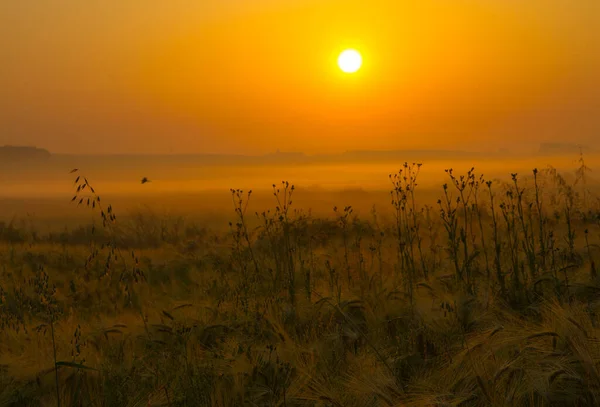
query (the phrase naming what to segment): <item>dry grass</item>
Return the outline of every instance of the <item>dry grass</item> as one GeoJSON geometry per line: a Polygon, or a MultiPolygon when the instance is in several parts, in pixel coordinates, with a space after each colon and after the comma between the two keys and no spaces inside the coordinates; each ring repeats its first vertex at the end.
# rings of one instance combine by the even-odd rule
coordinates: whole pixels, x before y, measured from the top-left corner
{"type": "Polygon", "coordinates": [[[392,176],[390,218],[374,210],[369,216],[358,216],[348,201],[322,219],[294,205],[299,192],[288,181],[274,185],[271,210],[253,211],[252,193],[231,189],[234,209],[229,231],[217,232],[191,224],[180,217],[164,217],[148,211],[122,220],[77,171],[73,202],[97,212],[94,225],[61,233],[41,234],[31,225],[5,225],[0,231],[0,405],[15,406],[456,406],[592,406],[600,404],[600,336],[597,313],[600,282],[596,268],[600,238],[600,211],[583,156],[572,178],[551,168],[524,176],[514,174],[505,182],[487,179],[473,169],[462,175],[449,169],[438,203],[419,204],[419,164],[405,164],[392,176]]]}

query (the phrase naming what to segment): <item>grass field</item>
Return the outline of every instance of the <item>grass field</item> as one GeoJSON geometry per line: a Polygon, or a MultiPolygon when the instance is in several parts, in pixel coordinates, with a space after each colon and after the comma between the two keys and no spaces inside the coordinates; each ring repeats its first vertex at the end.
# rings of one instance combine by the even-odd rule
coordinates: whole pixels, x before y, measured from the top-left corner
{"type": "Polygon", "coordinates": [[[251,190],[231,190],[226,218],[223,203],[213,204],[212,216],[185,216],[141,209],[122,217],[81,169],[67,181],[76,181],[70,211],[78,211],[94,220],[82,225],[41,231],[33,220],[0,224],[0,406],[600,406],[600,204],[596,195],[598,188],[581,160],[575,172],[558,171],[550,167],[509,176],[504,180],[486,179],[475,169],[461,174],[451,170],[439,173],[445,185],[423,189],[419,183],[421,164],[406,164],[389,176],[389,188],[370,212],[360,191],[346,196],[312,192],[309,200],[289,182],[278,182],[258,205],[251,190]],[[357,216],[351,197],[359,194],[362,206],[357,216]],[[336,208],[329,207],[332,197],[343,198],[336,208]],[[312,201],[329,210],[310,211],[312,201]]]}

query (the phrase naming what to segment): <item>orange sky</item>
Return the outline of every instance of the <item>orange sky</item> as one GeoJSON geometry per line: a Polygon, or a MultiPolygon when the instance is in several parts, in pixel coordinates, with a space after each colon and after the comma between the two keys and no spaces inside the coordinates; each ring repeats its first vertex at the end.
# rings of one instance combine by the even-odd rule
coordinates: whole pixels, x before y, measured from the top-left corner
{"type": "Polygon", "coordinates": [[[61,152],[211,152],[264,153],[277,149],[318,152],[358,149],[529,147],[546,140],[564,140],[594,144],[600,133],[600,0],[372,0],[368,1],[338,0],[20,0],[0,2],[0,144],[30,144],[61,152]],[[334,64],[338,53],[347,46],[360,49],[365,63],[362,70],[352,77],[341,73],[334,64]]]}

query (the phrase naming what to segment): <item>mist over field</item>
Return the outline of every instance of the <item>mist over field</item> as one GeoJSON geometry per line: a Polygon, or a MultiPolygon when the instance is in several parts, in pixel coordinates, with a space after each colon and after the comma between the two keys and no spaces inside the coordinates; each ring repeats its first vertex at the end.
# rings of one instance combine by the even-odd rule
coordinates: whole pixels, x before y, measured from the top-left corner
{"type": "MultiPolygon", "coordinates": [[[[552,166],[560,171],[569,172],[576,168],[579,153],[572,149],[568,154],[557,151],[514,154],[506,152],[486,153],[451,151],[361,151],[338,154],[307,155],[300,153],[277,153],[255,156],[233,155],[77,155],[53,154],[45,159],[4,160],[0,165],[0,211],[4,221],[13,217],[32,216],[44,221],[86,221],[87,211],[75,210],[69,203],[73,190],[73,178],[68,172],[77,167],[104,197],[111,200],[116,207],[125,211],[151,210],[166,214],[186,215],[191,218],[215,221],[215,215],[226,226],[225,220],[232,210],[230,188],[255,191],[251,210],[261,211],[272,206],[272,184],[285,180],[295,185],[298,190],[294,200],[297,206],[321,216],[330,216],[335,205],[350,205],[363,213],[368,213],[375,204],[380,211],[389,211],[390,174],[397,172],[404,162],[423,164],[419,176],[419,201],[423,204],[435,204],[447,179],[445,169],[452,168],[458,172],[465,172],[473,167],[488,179],[509,180],[513,171],[527,177],[534,168],[542,169],[552,166]],[[148,177],[151,182],[141,185],[142,177],[148,177]]],[[[598,167],[600,155],[592,152],[584,156],[590,168],[598,167]]],[[[592,181],[589,187],[596,187],[592,181]]]]}

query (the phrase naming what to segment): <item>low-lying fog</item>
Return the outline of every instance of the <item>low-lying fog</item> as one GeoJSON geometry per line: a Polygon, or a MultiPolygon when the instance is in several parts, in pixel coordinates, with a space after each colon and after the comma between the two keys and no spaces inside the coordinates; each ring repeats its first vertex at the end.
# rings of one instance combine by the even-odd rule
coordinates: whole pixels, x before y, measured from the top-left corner
{"type": "MultiPolygon", "coordinates": [[[[41,161],[0,163],[0,220],[23,219],[56,227],[89,220],[91,211],[71,203],[76,175],[86,177],[105,202],[111,203],[122,217],[141,208],[163,214],[184,215],[188,218],[217,226],[226,224],[233,214],[230,188],[253,189],[253,196],[248,210],[252,213],[276,206],[271,186],[285,180],[296,186],[292,205],[322,216],[331,215],[333,206],[352,205],[361,216],[368,216],[374,204],[381,213],[390,207],[389,192],[391,185],[388,175],[398,171],[405,160],[387,157],[379,159],[301,159],[280,157],[276,160],[271,158],[167,156],[81,156],[53,155],[50,159],[41,161]],[[152,181],[142,185],[140,180],[146,176],[152,181]],[[74,167],[79,169],[77,173],[69,173],[74,167]]],[[[405,159],[410,162],[422,162],[418,183],[417,199],[422,203],[433,205],[442,192],[441,185],[449,180],[444,169],[453,168],[456,175],[465,174],[472,166],[487,179],[510,179],[511,172],[528,177],[533,168],[543,169],[550,165],[571,176],[579,165],[578,154],[525,156],[503,155],[484,155],[430,156],[420,160],[413,154],[405,159]]],[[[600,154],[585,155],[586,165],[592,169],[600,167],[600,154]]],[[[588,175],[590,188],[595,188],[592,170],[588,175]]]]}

